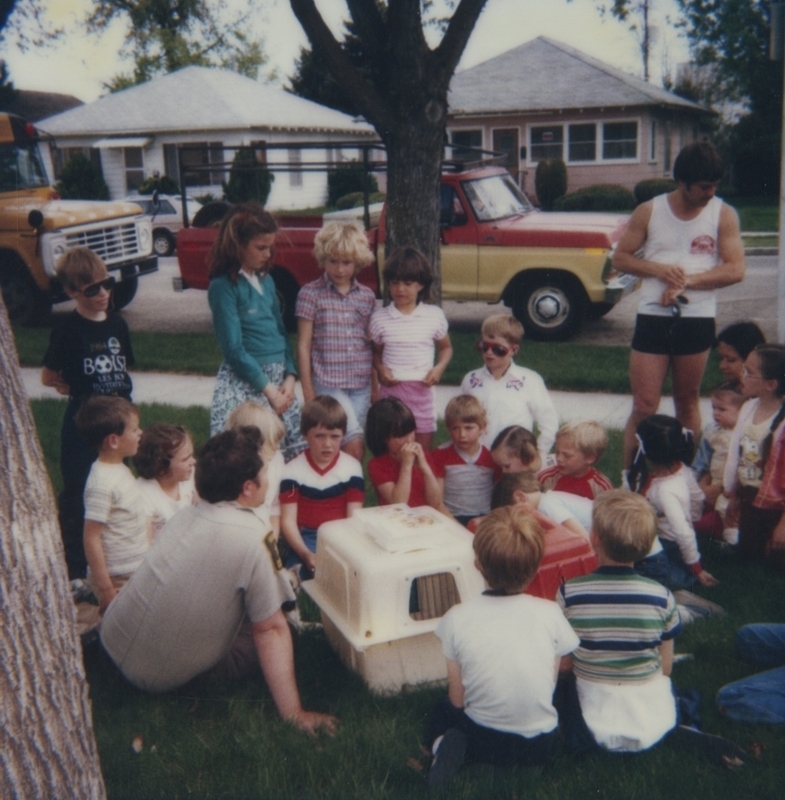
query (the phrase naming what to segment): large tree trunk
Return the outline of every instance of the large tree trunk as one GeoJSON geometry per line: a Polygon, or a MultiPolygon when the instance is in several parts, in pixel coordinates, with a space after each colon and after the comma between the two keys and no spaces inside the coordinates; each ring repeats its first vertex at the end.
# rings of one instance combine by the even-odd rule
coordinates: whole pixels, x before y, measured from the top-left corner
{"type": "Polygon", "coordinates": [[[105,793],[92,726],[90,705],[63,553],[52,488],[44,466],[30,407],[21,380],[17,356],[4,304],[0,303],[0,546],[0,606],[2,610],[2,630],[0,634],[0,788],[3,798],[54,800],[105,798],[105,793]]]}

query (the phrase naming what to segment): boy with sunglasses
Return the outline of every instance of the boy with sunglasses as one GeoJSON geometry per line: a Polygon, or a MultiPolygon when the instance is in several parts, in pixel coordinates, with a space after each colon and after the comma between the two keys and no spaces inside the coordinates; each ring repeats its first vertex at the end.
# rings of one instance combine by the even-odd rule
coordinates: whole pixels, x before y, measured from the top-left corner
{"type": "Polygon", "coordinates": [[[508,426],[517,425],[532,431],[535,423],[538,429],[538,447],[544,462],[553,444],[558,427],[558,414],[540,375],[532,370],[515,364],[512,359],[518,351],[523,335],[523,326],[514,316],[506,314],[496,314],[485,319],[481,329],[481,340],[477,346],[486,364],[483,368],[471,371],[464,378],[461,385],[461,393],[473,395],[478,398],[486,410],[488,423],[481,442],[489,447],[499,433],[508,426]]]}
{"type": "Polygon", "coordinates": [[[57,268],[57,275],[67,295],[75,301],[77,308],[71,313],[55,321],[43,362],[41,381],[69,399],[61,431],[61,466],[63,489],[58,499],[59,517],[70,579],[84,578],[87,565],[83,544],[85,483],[97,453],[84,442],[75,425],[76,413],[87,398],[97,395],[119,396],[131,400],[132,382],[127,370],[134,363],[128,327],[122,317],[110,311],[110,298],[115,279],[109,276],[101,258],[87,248],[74,248],[62,256],[57,268]]]}

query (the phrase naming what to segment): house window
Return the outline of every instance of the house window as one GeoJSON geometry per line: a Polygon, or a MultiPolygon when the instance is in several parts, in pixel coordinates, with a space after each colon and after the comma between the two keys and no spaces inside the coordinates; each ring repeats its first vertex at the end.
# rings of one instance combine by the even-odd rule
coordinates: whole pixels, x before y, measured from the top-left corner
{"type": "Polygon", "coordinates": [[[181,156],[183,167],[187,170],[193,169],[199,171],[187,171],[182,182],[187,186],[220,185],[225,179],[223,165],[223,142],[195,142],[183,145],[181,156]],[[220,169],[213,171],[206,169],[211,165],[221,165],[220,169]]]}
{"type": "Polygon", "coordinates": [[[530,132],[531,142],[531,162],[537,162],[542,160],[563,158],[563,145],[564,139],[563,126],[554,126],[532,127],[530,132]]]}
{"type": "Polygon", "coordinates": [[[143,152],[141,147],[126,147],[124,150],[124,159],[126,182],[126,188],[128,192],[136,191],[142,183],[144,179],[143,160],[143,152]]]}
{"type": "Polygon", "coordinates": [[[650,131],[649,154],[649,158],[652,162],[656,160],[656,148],[657,126],[656,120],[652,119],[650,123],[650,131]]]}
{"type": "Polygon", "coordinates": [[[571,162],[590,161],[596,161],[596,123],[586,124],[570,125],[568,129],[568,160],[571,162]]]}
{"type": "Polygon", "coordinates": [[[300,148],[288,148],[288,161],[290,166],[289,177],[289,184],[290,188],[301,188],[303,185],[303,179],[300,167],[302,163],[302,152],[300,148]]]}
{"type": "Polygon", "coordinates": [[[602,159],[606,160],[637,159],[637,151],[638,127],[637,122],[608,122],[603,125],[603,140],[602,159]]]}
{"type": "Polygon", "coordinates": [[[452,158],[457,161],[476,160],[482,155],[474,151],[482,149],[482,129],[475,130],[464,130],[452,131],[450,137],[450,142],[452,146],[452,158]]]}

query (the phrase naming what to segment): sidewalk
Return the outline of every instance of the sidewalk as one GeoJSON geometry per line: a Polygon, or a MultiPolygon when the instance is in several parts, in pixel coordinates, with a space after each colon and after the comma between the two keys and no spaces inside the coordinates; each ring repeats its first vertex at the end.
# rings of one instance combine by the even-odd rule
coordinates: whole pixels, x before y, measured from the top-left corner
{"type": "MultiPolygon", "coordinates": [[[[210,407],[215,379],[211,377],[165,373],[133,372],[132,376],[134,383],[133,399],[137,403],[160,403],[183,407],[194,406],[210,407]]],[[[550,391],[562,423],[579,419],[593,419],[609,429],[622,429],[631,410],[631,396],[616,394],[550,391]]],[[[35,368],[21,368],[23,382],[30,399],[47,398],[64,399],[53,390],[40,384],[40,370],[35,368]]],[[[460,392],[457,386],[436,386],[436,404],[438,416],[443,418],[445,408],[449,400],[460,392]]],[[[705,424],[711,419],[711,406],[708,398],[702,398],[701,403],[701,413],[705,424]]],[[[669,397],[663,399],[659,409],[660,413],[673,415],[673,402],[669,397]]]]}

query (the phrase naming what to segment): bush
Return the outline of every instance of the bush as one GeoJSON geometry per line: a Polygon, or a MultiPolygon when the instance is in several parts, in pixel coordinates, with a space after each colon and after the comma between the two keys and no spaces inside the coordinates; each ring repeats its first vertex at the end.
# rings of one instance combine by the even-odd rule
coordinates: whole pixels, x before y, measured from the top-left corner
{"type": "MultiPolygon", "coordinates": [[[[362,193],[364,189],[364,168],[357,160],[340,165],[329,171],[327,179],[328,187],[327,206],[337,206],[337,201],[347,195],[358,192],[362,193]]],[[[369,182],[368,187],[369,193],[375,193],[379,191],[376,176],[368,175],[369,182]]]]}
{"type": "Polygon", "coordinates": [[[171,195],[180,194],[180,188],[178,183],[168,176],[162,176],[145,178],[137,190],[140,195],[150,195],[156,190],[161,194],[167,194],[171,195]]]}
{"type": "MultiPolygon", "coordinates": [[[[359,192],[353,192],[338,198],[334,204],[335,208],[339,210],[343,210],[362,206],[364,201],[364,196],[361,191],[359,192]]],[[[369,203],[383,202],[385,198],[385,194],[377,191],[369,194],[369,203]]]]}
{"type": "Polygon", "coordinates": [[[562,197],[554,203],[554,210],[565,211],[627,211],[635,209],[635,197],[629,190],[619,184],[597,184],[576,191],[562,197]]]}
{"type": "Polygon", "coordinates": [[[535,177],[535,189],[539,205],[545,210],[552,210],[556,201],[567,193],[567,172],[565,163],[562,159],[540,160],[537,166],[535,177]]]}
{"type": "Polygon", "coordinates": [[[239,203],[254,200],[265,206],[270,193],[274,175],[257,160],[253,148],[242,147],[237,150],[233,160],[228,183],[223,183],[224,198],[231,203],[239,203]]]}
{"type": "Polygon", "coordinates": [[[60,181],[56,184],[55,188],[64,199],[102,200],[109,200],[109,192],[106,184],[100,172],[84,154],[76,153],[65,165],[61,173],[60,181]]]}
{"type": "Polygon", "coordinates": [[[640,204],[649,200],[656,196],[674,191],[677,187],[677,183],[673,179],[663,178],[654,178],[650,179],[645,179],[637,183],[633,189],[633,193],[637,204],[640,204]]]}

